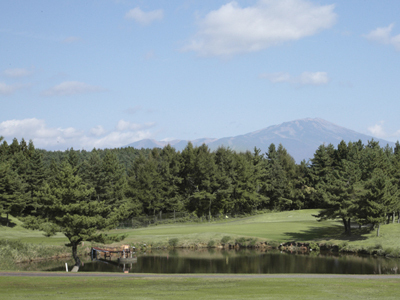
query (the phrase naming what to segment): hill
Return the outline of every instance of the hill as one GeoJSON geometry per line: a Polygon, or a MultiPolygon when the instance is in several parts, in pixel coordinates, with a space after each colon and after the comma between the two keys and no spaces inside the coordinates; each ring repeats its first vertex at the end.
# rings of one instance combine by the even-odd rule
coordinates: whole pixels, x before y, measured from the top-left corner
{"type": "MultiPolygon", "coordinates": [[[[262,153],[267,152],[270,144],[273,143],[276,145],[282,144],[296,161],[298,163],[303,159],[307,160],[313,157],[315,150],[322,144],[332,144],[336,147],[342,139],[347,143],[351,141],[354,142],[360,140],[365,144],[370,140],[374,139],[379,142],[382,147],[388,144],[393,147],[394,143],[372,137],[337,125],[322,119],[316,118],[306,118],[267,127],[263,129],[245,134],[232,137],[227,137],[218,139],[214,138],[204,138],[191,141],[194,146],[199,146],[204,143],[208,145],[211,150],[214,150],[221,146],[229,147],[236,151],[252,151],[256,147],[261,149],[262,153]]],[[[166,142],[147,139],[143,140],[127,145],[136,148],[146,148],[163,147],[169,144],[179,151],[183,150],[189,141],[183,140],[177,140],[166,142]]]]}

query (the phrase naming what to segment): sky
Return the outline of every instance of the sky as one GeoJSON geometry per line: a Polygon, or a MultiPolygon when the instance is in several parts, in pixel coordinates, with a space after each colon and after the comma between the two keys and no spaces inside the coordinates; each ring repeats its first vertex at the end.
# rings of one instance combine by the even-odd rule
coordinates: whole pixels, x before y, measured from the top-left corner
{"type": "Polygon", "coordinates": [[[234,1],[208,0],[34,0],[5,0],[0,2],[0,134],[9,144],[14,138],[32,140],[36,148],[52,150],[107,148],[121,147],[142,139],[171,140],[177,139],[220,138],[244,134],[289,121],[306,118],[321,118],[341,126],[388,141],[397,141],[400,137],[400,1],[382,0],[238,0],[234,1]]]}

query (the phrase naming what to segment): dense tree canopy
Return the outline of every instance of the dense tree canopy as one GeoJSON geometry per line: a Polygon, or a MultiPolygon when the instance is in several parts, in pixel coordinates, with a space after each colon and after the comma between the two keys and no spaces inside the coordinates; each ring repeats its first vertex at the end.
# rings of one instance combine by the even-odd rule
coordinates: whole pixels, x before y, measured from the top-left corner
{"type": "Polygon", "coordinates": [[[83,150],[49,151],[35,149],[33,143],[15,139],[9,145],[0,137],[0,209],[4,213],[19,217],[32,217],[57,226],[41,226],[50,234],[55,230],[62,230],[70,240],[72,246],[80,241],[102,239],[96,232],[102,228],[106,228],[117,221],[114,212],[118,211],[119,216],[156,216],[165,213],[185,212],[210,219],[211,215],[243,214],[265,209],[278,211],[307,208],[319,208],[318,220],[341,218],[346,233],[351,233],[351,223],[378,225],[390,220],[394,222],[400,211],[399,189],[400,183],[400,143],[393,149],[387,146],[382,148],[377,141],[371,140],[364,146],[361,141],[346,143],[342,141],[336,147],[332,145],[320,145],[310,161],[297,164],[283,146],[271,144],[266,154],[256,148],[251,152],[238,153],[228,148],[221,147],[212,152],[206,144],[195,148],[190,142],[181,153],[170,146],[159,149],[136,149],[132,148],[83,150]],[[70,208],[69,216],[74,216],[84,222],[79,236],[73,237],[66,228],[66,215],[70,208]],[[67,185],[76,192],[68,194],[66,189],[67,185]],[[65,216],[60,217],[61,210],[65,216]]]}

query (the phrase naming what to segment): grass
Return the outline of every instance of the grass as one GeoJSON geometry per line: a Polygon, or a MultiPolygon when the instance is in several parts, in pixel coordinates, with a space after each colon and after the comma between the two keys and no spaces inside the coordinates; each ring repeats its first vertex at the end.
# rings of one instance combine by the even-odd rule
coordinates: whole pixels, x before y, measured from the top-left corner
{"type": "Polygon", "coordinates": [[[39,299],[132,299],[201,299],[304,299],[310,300],[315,299],[398,299],[398,288],[400,279],[377,279],[305,278],[205,278],[195,278],[175,277],[169,278],[99,277],[0,277],[0,287],[2,298],[11,300],[28,298],[32,300],[39,299]]]}
{"type": "Polygon", "coordinates": [[[227,236],[231,238],[228,242],[232,243],[241,237],[251,238],[266,241],[279,241],[283,242],[287,241],[300,240],[305,241],[340,235],[342,230],[339,222],[333,221],[317,222],[315,217],[311,216],[319,211],[316,210],[304,210],[300,211],[294,211],[274,213],[270,213],[234,220],[221,222],[207,223],[186,224],[154,226],[132,230],[130,229],[115,230],[113,233],[126,233],[128,236],[125,241],[131,243],[139,243],[151,244],[154,246],[168,244],[168,240],[172,238],[178,238],[179,241],[178,246],[186,246],[196,244],[206,244],[211,240],[220,241],[227,236]]]}
{"type": "Polygon", "coordinates": [[[26,243],[54,245],[62,245],[67,244],[68,240],[63,234],[59,233],[52,237],[48,238],[44,236],[44,232],[30,230],[23,227],[23,223],[14,217],[10,217],[10,227],[0,226],[0,235],[1,239],[6,240],[13,240],[17,239],[21,241],[26,243]]]}
{"type": "MultiPolygon", "coordinates": [[[[341,249],[346,250],[362,249],[372,252],[373,249],[390,252],[395,256],[400,253],[400,224],[392,224],[381,226],[381,236],[376,238],[376,232],[361,232],[353,229],[354,234],[349,236],[343,234],[343,227],[340,221],[328,221],[318,222],[314,216],[319,210],[299,210],[264,214],[238,219],[232,219],[225,221],[198,223],[173,224],[153,226],[137,229],[119,229],[110,231],[109,234],[126,234],[127,236],[123,243],[139,246],[145,244],[152,247],[163,247],[174,246],[181,247],[200,246],[205,247],[211,243],[216,246],[220,244],[222,239],[226,243],[232,243],[246,240],[245,244],[253,245],[259,242],[268,242],[275,245],[290,241],[305,242],[314,241],[322,244],[339,245],[341,249]]],[[[27,243],[46,245],[63,245],[68,241],[62,234],[58,234],[54,237],[48,238],[44,236],[42,232],[29,230],[22,227],[22,223],[15,218],[11,218],[12,228],[0,226],[0,235],[2,239],[17,240],[27,243]]],[[[85,243],[85,247],[90,247],[90,243],[85,243]]]]}

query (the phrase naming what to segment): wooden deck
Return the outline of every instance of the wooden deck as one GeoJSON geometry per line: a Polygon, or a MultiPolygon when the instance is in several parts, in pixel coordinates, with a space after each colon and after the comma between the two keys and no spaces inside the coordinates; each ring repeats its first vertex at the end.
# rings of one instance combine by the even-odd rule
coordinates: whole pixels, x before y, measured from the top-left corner
{"type": "Polygon", "coordinates": [[[91,256],[92,260],[95,259],[99,259],[102,254],[104,255],[104,259],[111,259],[112,256],[116,256],[119,258],[117,259],[122,259],[127,260],[136,258],[135,249],[134,247],[130,247],[129,245],[122,245],[124,246],[116,247],[102,247],[104,248],[96,247],[92,247],[91,250],[91,256]]]}

